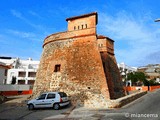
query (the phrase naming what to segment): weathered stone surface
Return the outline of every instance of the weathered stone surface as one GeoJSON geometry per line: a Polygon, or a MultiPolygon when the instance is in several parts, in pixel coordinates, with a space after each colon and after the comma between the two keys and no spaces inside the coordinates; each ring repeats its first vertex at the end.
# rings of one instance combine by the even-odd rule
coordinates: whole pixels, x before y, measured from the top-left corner
{"type": "Polygon", "coordinates": [[[93,13],[66,19],[68,22],[68,32],[62,32],[50,35],[44,41],[43,47],[43,51],[40,62],[39,68],[37,72],[36,80],[33,91],[33,97],[35,97],[42,92],[49,91],[64,91],[71,97],[72,103],[82,105],[89,106],[87,107],[106,106],[107,108],[107,100],[112,99],[118,98],[124,96],[124,92],[122,86],[119,72],[114,55],[113,40],[103,36],[98,36],[96,33],[97,13],[93,13]],[[104,49],[99,48],[99,43],[103,43],[104,49]]]}

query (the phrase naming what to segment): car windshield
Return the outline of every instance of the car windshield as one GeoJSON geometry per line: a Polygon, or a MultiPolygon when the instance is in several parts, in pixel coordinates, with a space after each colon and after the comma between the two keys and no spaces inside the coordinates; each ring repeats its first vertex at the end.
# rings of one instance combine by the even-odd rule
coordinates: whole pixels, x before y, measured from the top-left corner
{"type": "Polygon", "coordinates": [[[59,97],[67,97],[67,94],[63,92],[61,92],[57,93],[61,96],[59,97]]]}

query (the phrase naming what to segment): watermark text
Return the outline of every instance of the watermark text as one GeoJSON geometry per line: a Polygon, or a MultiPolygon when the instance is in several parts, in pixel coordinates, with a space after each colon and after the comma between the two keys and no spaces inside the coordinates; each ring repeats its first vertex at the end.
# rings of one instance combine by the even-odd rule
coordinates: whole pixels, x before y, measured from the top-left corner
{"type": "Polygon", "coordinates": [[[145,114],[137,113],[125,113],[125,117],[136,118],[158,118],[158,114],[147,114],[143,113],[145,114]]]}

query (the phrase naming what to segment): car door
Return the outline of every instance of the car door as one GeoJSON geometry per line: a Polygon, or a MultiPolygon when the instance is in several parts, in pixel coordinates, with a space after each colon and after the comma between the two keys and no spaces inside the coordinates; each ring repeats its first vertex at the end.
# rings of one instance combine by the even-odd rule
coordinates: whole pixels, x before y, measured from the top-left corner
{"type": "Polygon", "coordinates": [[[39,108],[44,107],[46,107],[45,100],[47,94],[43,94],[41,95],[37,98],[35,103],[35,107],[39,108]]]}
{"type": "Polygon", "coordinates": [[[53,107],[53,103],[55,102],[55,97],[56,97],[55,93],[48,93],[47,97],[46,98],[45,103],[47,107],[53,107]]]}

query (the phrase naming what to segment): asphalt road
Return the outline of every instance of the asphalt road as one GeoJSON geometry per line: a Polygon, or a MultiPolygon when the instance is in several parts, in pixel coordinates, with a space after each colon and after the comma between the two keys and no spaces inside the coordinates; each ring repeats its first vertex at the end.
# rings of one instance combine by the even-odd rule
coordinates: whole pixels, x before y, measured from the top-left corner
{"type": "Polygon", "coordinates": [[[153,92],[147,92],[149,93],[145,95],[131,103],[119,109],[111,110],[113,111],[108,111],[108,115],[107,113],[106,116],[102,117],[102,120],[109,120],[107,119],[112,120],[160,120],[160,90],[157,90],[153,92]]]}
{"type": "Polygon", "coordinates": [[[84,120],[160,120],[160,89],[153,92],[149,92],[145,95],[138,99],[125,106],[121,108],[114,109],[110,109],[92,110],[87,110],[83,108],[76,109],[67,117],[70,118],[81,118],[84,120]]]}
{"type": "Polygon", "coordinates": [[[26,104],[22,104],[10,102],[11,103],[6,103],[0,104],[0,120],[37,120],[48,119],[46,118],[51,117],[57,115],[64,115],[62,114],[66,115],[64,114],[72,108],[73,107],[65,107],[59,110],[55,110],[51,108],[43,109],[37,109],[30,111],[28,109],[26,104]]]}
{"type": "Polygon", "coordinates": [[[39,109],[31,111],[29,111],[25,105],[17,104],[11,104],[9,103],[0,105],[0,120],[43,120],[41,119],[50,120],[57,120],[61,118],[63,118],[60,120],[80,120],[78,119],[87,120],[134,120],[160,120],[160,90],[157,90],[153,92],[149,92],[145,95],[131,103],[121,108],[115,109],[108,109],[94,110],[90,110],[83,108],[78,108],[74,109],[71,113],[67,111],[71,111],[72,107],[67,107],[59,110],[47,109],[39,109]]]}

